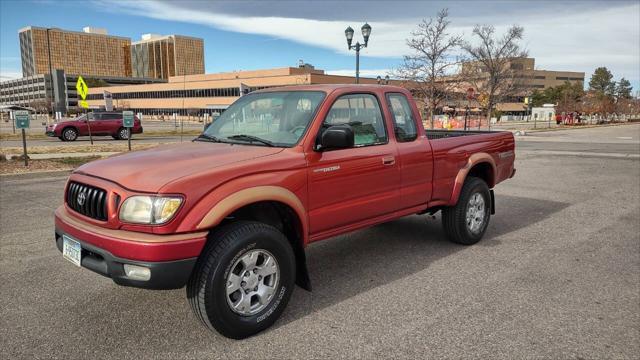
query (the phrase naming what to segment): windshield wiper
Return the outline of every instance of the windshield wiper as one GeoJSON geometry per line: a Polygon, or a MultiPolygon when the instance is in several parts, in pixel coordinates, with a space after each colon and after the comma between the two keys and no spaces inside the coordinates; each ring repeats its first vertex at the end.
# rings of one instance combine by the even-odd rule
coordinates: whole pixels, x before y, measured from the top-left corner
{"type": "Polygon", "coordinates": [[[192,141],[200,141],[219,142],[221,143],[224,142],[224,141],[212,135],[204,134],[205,133],[201,134],[196,138],[192,141]]]}
{"type": "Polygon", "coordinates": [[[272,142],[268,140],[260,138],[255,136],[243,134],[237,134],[239,135],[234,135],[227,137],[228,139],[239,140],[243,140],[251,142],[257,142],[261,143],[270,147],[275,147],[276,145],[272,142]]]}

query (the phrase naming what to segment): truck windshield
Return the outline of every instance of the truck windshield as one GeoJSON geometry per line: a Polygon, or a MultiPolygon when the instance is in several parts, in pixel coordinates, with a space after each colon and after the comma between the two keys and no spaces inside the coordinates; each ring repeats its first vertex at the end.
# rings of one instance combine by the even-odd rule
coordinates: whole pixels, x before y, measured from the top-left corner
{"type": "Polygon", "coordinates": [[[234,103],[216,120],[205,130],[202,136],[209,139],[216,139],[226,142],[264,146],[290,147],[296,144],[303,135],[325,95],[324,92],[310,91],[282,91],[250,94],[243,96],[234,103]]]}

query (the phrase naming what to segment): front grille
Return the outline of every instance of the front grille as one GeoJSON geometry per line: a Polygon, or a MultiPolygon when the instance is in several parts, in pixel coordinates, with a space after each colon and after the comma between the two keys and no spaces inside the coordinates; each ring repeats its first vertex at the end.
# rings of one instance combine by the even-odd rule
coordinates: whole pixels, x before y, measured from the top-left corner
{"type": "Polygon", "coordinates": [[[75,182],[71,182],[68,187],[66,197],[66,201],[69,207],[75,211],[83,215],[99,220],[106,221],[107,219],[107,194],[105,190],[91,186],[75,182]]]}

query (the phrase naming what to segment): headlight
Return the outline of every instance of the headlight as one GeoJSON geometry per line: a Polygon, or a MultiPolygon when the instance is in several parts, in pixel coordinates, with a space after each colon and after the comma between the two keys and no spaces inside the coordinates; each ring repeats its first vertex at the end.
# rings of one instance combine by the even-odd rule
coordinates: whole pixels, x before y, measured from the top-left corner
{"type": "Polygon", "coordinates": [[[143,224],[161,224],[166,222],[174,216],[181,204],[182,199],[178,197],[137,196],[133,196],[126,199],[122,205],[119,215],[120,220],[127,222],[143,224]]]}

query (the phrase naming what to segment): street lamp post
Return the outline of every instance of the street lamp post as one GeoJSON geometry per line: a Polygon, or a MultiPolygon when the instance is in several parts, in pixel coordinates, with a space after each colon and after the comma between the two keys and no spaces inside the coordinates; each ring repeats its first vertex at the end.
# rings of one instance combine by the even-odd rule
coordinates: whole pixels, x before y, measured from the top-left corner
{"type": "Polygon", "coordinates": [[[376,79],[378,84],[382,84],[386,85],[388,84],[390,79],[389,75],[386,75],[384,79],[380,76],[376,76],[378,77],[376,79]]]}
{"type": "Polygon", "coordinates": [[[348,48],[350,50],[356,50],[356,84],[359,83],[359,53],[361,48],[366,48],[368,44],[369,37],[371,33],[371,26],[366,22],[361,28],[362,33],[364,40],[364,45],[357,41],[355,45],[352,45],[353,38],[354,34],[354,30],[349,26],[345,31],[345,35],[347,40],[348,48]]]}

